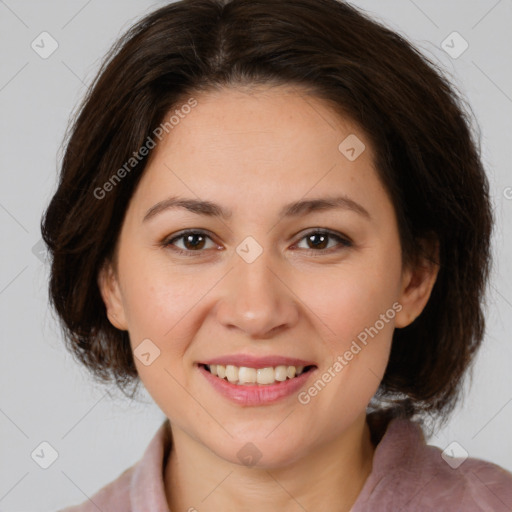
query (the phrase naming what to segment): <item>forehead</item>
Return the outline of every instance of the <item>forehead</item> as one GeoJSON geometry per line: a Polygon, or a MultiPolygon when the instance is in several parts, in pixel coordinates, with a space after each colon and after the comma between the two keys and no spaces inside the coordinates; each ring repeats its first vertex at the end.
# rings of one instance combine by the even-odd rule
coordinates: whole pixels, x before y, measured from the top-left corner
{"type": "MultiPolygon", "coordinates": [[[[248,89],[229,89],[193,95],[197,105],[183,114],[153,150],[137,193],[159,201],[167,194],[192,196],[230,201],[236,200],[241,207],[254,208],[254,204],[290,202],[304,196],[339,192],[358,195],[384,192],[375,171],[371,145],[363,131],[350,119],[342,117],[323,101],[307,94],[304,90],[280,86],[248,89]],[[356,159],[346,158],[347,139],[359,154],[356,159]]],[[[180,109],[179,103],[173,109],[173,113],[180,109]]]]}
{"type": "Polygon", "coordinates": [[[364,137],[361,130],[350,119],[340,116],[326,102],[310,95],[305,90],[282,86],[261,88],[261,86],[253,89],[224,89],[195,96],[197,104],[190,112],[182,117],[177,125],[172,128],[157,149],[157,155],[163,148],[167,151],[185,146],[192,158],[196,153],[214,152],[217,156],[235,154],[250,154],[263,158],[267,153],[280,153],[284,156],[290,156],[288,152],[313,154],[316,147],[320,153],[329,148],[331,154],[337,155],[339,143],[349,134],[358,132],[360,137],[364,137]]]}

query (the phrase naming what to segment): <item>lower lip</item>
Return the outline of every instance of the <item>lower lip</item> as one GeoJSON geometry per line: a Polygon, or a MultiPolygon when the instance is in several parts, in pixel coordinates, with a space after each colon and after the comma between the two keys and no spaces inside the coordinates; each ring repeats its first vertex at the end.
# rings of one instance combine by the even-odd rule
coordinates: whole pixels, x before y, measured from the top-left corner
{"type": "Polygon", "coordinates": [[[315,370],[315,368],[303,373],[297,377],[273,384],[263,385],[248,385],[250,384],[237,385],[213,375],[202,366],[198,366],[198,368],[215,390],[227,398],[239,405],[250,406],[265,405],[270,404],[293,394],[301,388],[309,377],[315,370]]]}

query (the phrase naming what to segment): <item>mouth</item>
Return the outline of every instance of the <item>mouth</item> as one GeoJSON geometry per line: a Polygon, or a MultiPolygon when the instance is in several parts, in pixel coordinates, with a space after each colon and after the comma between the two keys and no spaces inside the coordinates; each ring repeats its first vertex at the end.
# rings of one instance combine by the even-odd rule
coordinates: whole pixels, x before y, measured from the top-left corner
{"type": "Polygon", "coordinates": [[[200,364],[204,369],[212,375],[233,384],[243,386],[268,386],[277,384],[294,379],[316,368],[315,365],[298,366],[290,365],[282,365],[257,368],[242,366],[215,364],[200,364]]]}
{"type": "Polygon", "coordinates": [[[204,377],[214,391],[224,398],[239,406],[260,406],[269,405],[293,396],[305,385],[318,368],[313,364],[297,364],[308,362],[297,360],[288,360],[286,364],[270,365],[276,362],[285,363],[281,357],[278,362],[272,358],[248,361],[244,364],[252,364],[252,366],[237,366],[233,364],[221,364],[217,358],[216,362],[198,363],[197,368],[204,377]]]}

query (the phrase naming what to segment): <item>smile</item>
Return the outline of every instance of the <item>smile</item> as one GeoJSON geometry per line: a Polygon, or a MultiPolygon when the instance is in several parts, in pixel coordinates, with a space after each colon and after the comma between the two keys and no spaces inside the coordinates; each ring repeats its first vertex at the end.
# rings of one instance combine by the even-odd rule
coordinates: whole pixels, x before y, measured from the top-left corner
{"type": "Polygon", "coordinates": [[[248,366],[237,366],[229,364],[198,364],[197,367],[212,388],[223,397],[240,406],[257,406],[268,405],[294,395],[299,392],[317,368],[315,365],[288,365],[266,366],[257,368],[248,366]]]}
{"type": "Polygon", "coordinates": [[[229,382],[238,385],[249,385],[254,384],[265,385],[269,385],[295,378],[299,376],[305,371],[309,371],[313,366],[303,367],[305,366],[281,365],[275,367],[253,368],[244,366],[240,367],[232,365],[210,364],[212,365],[204,365],[205,369],[218,378],[227,380],[229,382]]]}

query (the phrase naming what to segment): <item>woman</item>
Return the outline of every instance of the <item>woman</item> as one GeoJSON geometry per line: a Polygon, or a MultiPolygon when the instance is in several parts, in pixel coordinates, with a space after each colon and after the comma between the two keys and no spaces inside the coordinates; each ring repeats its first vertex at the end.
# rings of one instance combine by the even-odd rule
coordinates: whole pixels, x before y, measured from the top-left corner
{"type": "Polygon", "coordinates": [[[52,255],[51,298],[65,329],[69,348],[99,379],[115,381],[123,391],[141,382],[167,417],[139,462],[73,511],[104,510],[142,511],[295,510],[511,510],[512,475],[487,461],[455,458],[425,443],[420,425],[427,419],[445,419],[456,403],[462,379],[483,338],[485,324],[481,305],[489,271],[492,219],[485,173],[460,100],[440,73],[405,40],[344,3],[333,0],[185,0],[160,8],[135,25],[111,51],[73,124],[63,160],[59,187],[43,219],[42,233],[52,255]]]}

